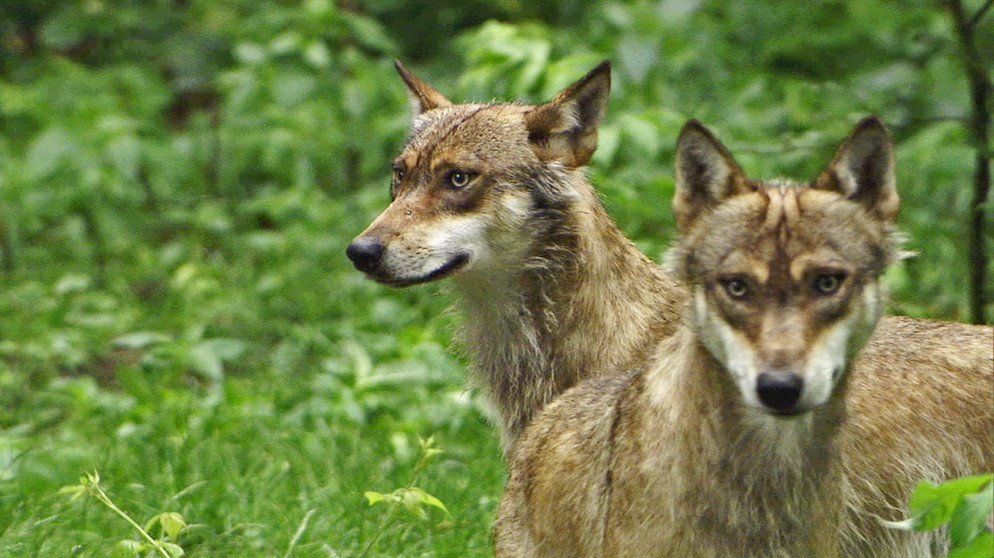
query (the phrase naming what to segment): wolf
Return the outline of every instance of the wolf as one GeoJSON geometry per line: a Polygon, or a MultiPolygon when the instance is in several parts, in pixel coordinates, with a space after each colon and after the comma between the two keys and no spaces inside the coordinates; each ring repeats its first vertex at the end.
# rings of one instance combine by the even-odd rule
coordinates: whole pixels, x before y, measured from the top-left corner
{"type": "MultiPolygon", "coordinates": [[[[471,360],[471,378],[493,404],[505,454],[509,455],[525,425],[548,402],[582,380],[644,367],[660,341],[672,335],[680,324],[687,287],[635,248],[610,218],[582,169],[594,152],[610,89],[610,64],[605,62],[543,104],[531,105],[508,103],[454,103],[397,63],[413,109],[412,129],[393,165],[392,203],[348,246],[347,254],[358,270],[384,285],[401,287],[449,278],[454,287],[462,321],[458,341],[471,360]]],[[[846,463],[858,473],[852,476],[847,510],[862,527],[850,533],[854,556],[894,556],[881,549],[924,538],[882,528],[876,518],[900,519],[915,481],[925,478],[933,481],[994,468],[991,445],[994,429],[994,329],[987,327],[885,316],[856,360],[848,381],[864,387],[849,392],[851,408],[860,412],[843,426],[842,436],[852,440],[846,463]]],[[[825,175],[820,180],[848,181],[848,177],[825,175]]]]}
{"type": "MultiPolygon", "coordinates": [[[[852,403],[854,394],[867,388],[852,378],[853,360],[871,336],[884,304],[879,277],[900,253],[893,224],[898,208],[890,138],[882,123],[871,116],[858,124],[817,180],[807,186],[784,180],[761,182],[748,179],[722,144],[696,120],[687,123],[679,135],[673,208],[681,239],[668,257],[671,270],[689,286],[684,325],[662,343],[644,370],[594,378],[567,392],[540,413],[523,435],[509,463],[510,475],[495,526],[496,556],[826,557],[860,555],[845,534],[856,529],[844,512],[852,488],[865,480],[864,472],[845,461],[856,440],[843,429],[861,413],[889,414],[889,401],[867,410],[852,403]]],[[[899,371],[886,378],[897,386],[908,371],[899,371]]]]}
{"type": "Polygon", "coordinates": [[[684,293],[677,282],[637,249],[611,220],[582,169],[593,154],[610,87],[610,67],[607,61],[541,105],[501,104],[453,104],[398,63],[396,67],[408,89],[415,117],[412,130],[400,155],[393,161],[392,202],[346,249],[357,269],[385,285],[400,287],[451,277],[465,318],[460,340],[471,358],[475,380],[495,407],[505,450],[510,448],[535,411],[584,377],[635,366],[646,358],[657,339],[673,333],[684,293]]]}

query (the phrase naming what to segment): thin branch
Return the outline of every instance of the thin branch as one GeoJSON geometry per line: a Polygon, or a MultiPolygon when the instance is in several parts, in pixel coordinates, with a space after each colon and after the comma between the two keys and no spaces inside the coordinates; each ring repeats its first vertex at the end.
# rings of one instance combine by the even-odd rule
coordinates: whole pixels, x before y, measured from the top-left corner
{"type": "Polygon", "coordinates": [[[304,517],[293,536],[283,558],[291,558],[294,549],[297,544],[306,530],[311,518],[317,510],[315,508],[307,511],[304,517]]]}
{"type": "Polygon", "coordinates": [[[125,512],[115,504],[99,485],[99,475],[95,472],[82,479],[84,488],[99,501],[137,530],[144,539],[160,554],[166,558],[171,558],[170,553],[141,526],[136,522],[125,512]]]}
{"type": "Polygon", "coordinates": [[[994,5],[994,0],[988,0],[970,19],[967,24],[969,27],[974,28],[984,16],[987,11],[994,5]]]}

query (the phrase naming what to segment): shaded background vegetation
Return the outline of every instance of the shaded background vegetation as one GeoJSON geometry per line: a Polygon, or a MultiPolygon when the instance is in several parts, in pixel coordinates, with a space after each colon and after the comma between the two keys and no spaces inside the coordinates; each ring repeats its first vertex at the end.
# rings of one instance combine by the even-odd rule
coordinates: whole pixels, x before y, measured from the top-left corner
{"type": "MultiPolygon", "coordinates": [[[[691,116],[710,124],[752,176],[812,178],[857,119],[872,112],[885,118],[896,138],[902,227],[918,255],[888,274],[895,313],[955,320],[992,319],[992,305],[971,307],[971,272],[990,301],[992,287],[968,254],[975,164],[991,151],[990,139],[979,143],[967,67],[990,80],[994,35],[990,14],[973,20],[974,52],[965,51],[947,4],[922,0],[725,2],[713,0],[618,1],[590,4],[551,0],[335,1],[175,0],[6,0],[0,8],[0,555],[103,555],[134,534],[95,502],[68,502],[57,489],[98,468],[105,486],[139,522],[165,511],[179,511],[190,525],[178,538],[189,555],[487,555],[488,528],[504,478],[496,442],[475,395],[465,387],[464,362],[447,348],[457,319],[443,313],[450,299],[435,285],[393,291],[364,280],[344,259],[344,247],[388,201],[389,162],[399,149],[410,120],[405,96],[391,61],[399,59],[454,100],[544,100],[606,58],[614,63],[613,98],[589,174],[624,231],[656,259],[672,239],[672,155],[678,128],[691,116]],[[433,435],[444,452],[418,473],[417,484],[442,499],[452,516],[431,509],[426,517],[367,506],[364,490],[388,491],[412,482],[420,437],[433,435]]],[[[968,20],[991,3],[973,0],[961,6],[968,20]]],[[[994,237],[989,218],[977,238],[994,237]]]]}

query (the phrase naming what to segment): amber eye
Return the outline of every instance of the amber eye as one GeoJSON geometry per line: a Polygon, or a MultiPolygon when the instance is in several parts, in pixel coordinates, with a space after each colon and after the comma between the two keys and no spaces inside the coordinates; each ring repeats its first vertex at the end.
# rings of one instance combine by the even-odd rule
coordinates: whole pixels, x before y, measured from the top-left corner
{"type": "Polygon", "coordinates": [[[834,293],[840,288],[845,276],[846,275],[837,273],[835,274],[826,274],[818,275],[814,280],[812,285],[814,289],[818,294],[827,295],[834,293]]]}
{"type": "Polygon", "coordinates": [[[472,174],[464,171],[455,170],[448,173],[447,180],[452,187],[457,189],[465,187],[472,180],[473,176],[472,174]]]}
{"type": "Polygon", "coordinates": [[[729,296],[734,299],[742,299],[748,294],[749,290],[748,285],[745,280],[736,278],[735,278],[722,281],[722,285],[729,296]]]}
{"type": "Polygon", "coordinates": [[[393,175],[392,176],[393,182],[397,183],[403,180],[405,175],[405,171],[403,167],[398,166],[394,166],[392,170],[393,175]]]}

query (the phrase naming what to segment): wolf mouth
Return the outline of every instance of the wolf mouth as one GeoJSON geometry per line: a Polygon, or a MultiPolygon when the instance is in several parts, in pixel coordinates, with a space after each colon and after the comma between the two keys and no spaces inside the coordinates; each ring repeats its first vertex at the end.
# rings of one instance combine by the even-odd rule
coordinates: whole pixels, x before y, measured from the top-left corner
{"type": "Polygon", "coordinates": [[[796,418],[811,411],[807,409],[799,409],[777,410],[769,409],[765,410],[768,414],[776,419],[783,420],[788,420],[796,418]]]}
{"type": "Polygon", "coordinates": [[[400,288],[431,282],[448,276],[454,273],[463,267],[469,260],[469,254],[463,253],[455,256],[444,264],[423,276],[411,278],[394,278],[379,276],[370,276],[376,281],[388,286],[400,288]]]}

